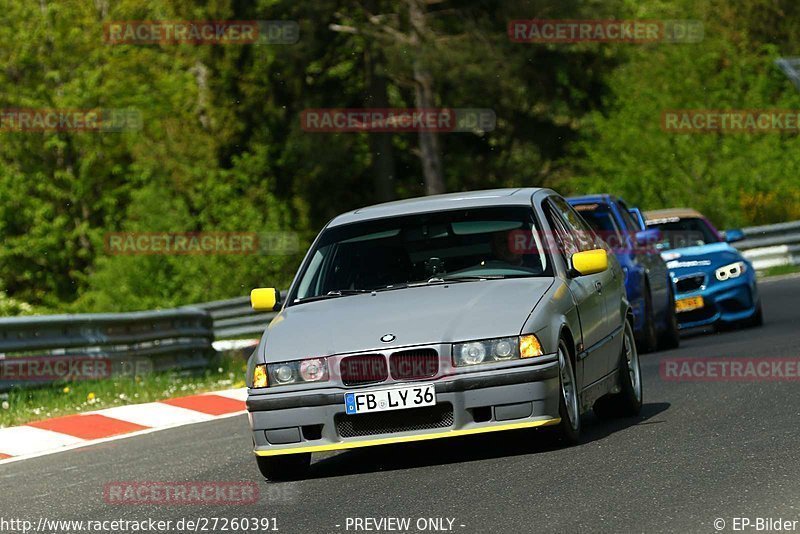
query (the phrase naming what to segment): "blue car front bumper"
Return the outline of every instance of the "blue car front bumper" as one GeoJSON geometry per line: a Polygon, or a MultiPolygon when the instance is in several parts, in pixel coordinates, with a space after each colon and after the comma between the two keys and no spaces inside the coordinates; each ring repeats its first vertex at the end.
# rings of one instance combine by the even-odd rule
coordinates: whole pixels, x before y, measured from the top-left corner
{"type": "Polygon", "coordinates": [[[754,316],[760,303],[754,275],[747,274],[739,278],[722,282],[715,280],[697,291],[676,294],[676,300],[694,297],[702,297],[704,301],[704,307],[697,309],[678,313],[677,317],[680,329],[687,329],[712,325],[719,323],[729,323],[746,320],[754,316]]]}

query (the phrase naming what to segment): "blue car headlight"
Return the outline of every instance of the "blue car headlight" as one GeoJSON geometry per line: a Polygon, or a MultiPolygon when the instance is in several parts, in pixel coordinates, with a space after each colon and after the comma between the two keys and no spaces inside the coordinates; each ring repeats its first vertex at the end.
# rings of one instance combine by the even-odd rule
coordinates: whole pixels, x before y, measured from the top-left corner
{"type": "Polygon", "coordinates": [[[740,277],[747,269],[746,264],[741,261],[734,263],[718,268],[715,272],[716,280],[723,281],[740,277]]]}

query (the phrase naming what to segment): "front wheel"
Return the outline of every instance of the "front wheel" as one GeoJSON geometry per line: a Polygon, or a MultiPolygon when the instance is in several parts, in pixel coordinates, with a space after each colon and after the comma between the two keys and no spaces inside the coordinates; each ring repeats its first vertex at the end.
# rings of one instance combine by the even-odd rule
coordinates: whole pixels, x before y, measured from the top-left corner
{"type": "Polygon", "coordinates": [[[659,341],[659,347],[662,349],[674,349],[679,347],[680,341],[679,326],[675,309],[674,294],[670,283],[667,316],[667,328],[662,334],[659,341]]]}
{"type": "Polygon", "coordinates": [[[640,364],[637,350],[633,337],[633,332],[629,321],[626,321],[623,332],[623,341],[618,370],[620,385],[620,392],[602,397],[594,405],[594,411],[600,418],[621,417],[637,416],[641,411],[643,395],[640,364]]]}
{"type": "Polygon", "coordinates": [[[559,341],[558,352],[559,376],[560,388],[559,411],[561,421],[558,427],[558,434],[566,443],[574,444],[579,441],[581,428],[578,388],[570,353],[563,339],[559,341]]]}
{"type": "Polygon", "coordinates": [[[311,453],[300,453],[267,457],[261,456],[256,456],[257,464],[261,473],[266,479],[275,481],[286,480],[293,480],[303,478],[306,474],[310,466],[311,453]]]}
{"type": "Polygon", "coordinates": [[[758,327],[763,326],[764,322],[763,309],[761,302],[759,302],[757,306],[756,310],[753,316],[749,321],[749,326],[754,327],[758,327]]]}

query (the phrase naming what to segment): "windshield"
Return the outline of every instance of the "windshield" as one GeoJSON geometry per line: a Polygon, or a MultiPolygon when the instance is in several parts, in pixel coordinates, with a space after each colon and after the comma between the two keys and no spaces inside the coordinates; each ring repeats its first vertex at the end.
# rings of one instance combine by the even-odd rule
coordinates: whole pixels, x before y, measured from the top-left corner
{"type": "Polygon", "coordinates": [[[538,229],[529,208],[508,207],[460,210],[375,220],[326,229],[311,254],[299,281],[294,301],[329,295],[339,295],[354,292],[393,289],[419,283],[490,278],[548,276],[550,272],[538,229]]]}
{"type": "Polygon", "coordinates": [[[675,249],[720,242],[719,238],[711,229],[704,219],[696,218],[687,218],[663,220],[655,220],[647,222],[648,228],[656,228],[661,230],[663,236],[662,241],[656,246],[660,250],[675,249]]]}

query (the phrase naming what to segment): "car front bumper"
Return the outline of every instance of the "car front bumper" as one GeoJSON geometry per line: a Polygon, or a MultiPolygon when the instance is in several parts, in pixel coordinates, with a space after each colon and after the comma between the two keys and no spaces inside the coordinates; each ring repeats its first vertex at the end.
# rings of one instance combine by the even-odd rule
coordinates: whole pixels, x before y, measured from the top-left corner
{"type": "Polygon", "coordinates": [[[530,365],[465,373],[432,380],[408,381],[406,385],[435,383],[437,405],[430,407],[349,415],[345,414],[344,393],[385,388],[387,384],[356,388],[331,387],[319,390],[279,393],[250,389],[247,402],[256,455],[265,456],[330,451],[377,445],[427,440],[505,430],[559,424],[559,390],[558,363],[553,355],[551,361],[530,365]]]}
{"type": "Polygon", "coordinates": [[[750,277],[743,277],[733,280],[714,283],[704,290],[676,295],[676,300],[699,296],[704,298],[704,308],[676,314],[680,329],[688,329],[712,325],[718,323],[727,323],[745,320],[753,316],[756,312],[758,301],[758,296],[755,279],[750,277]]]}

